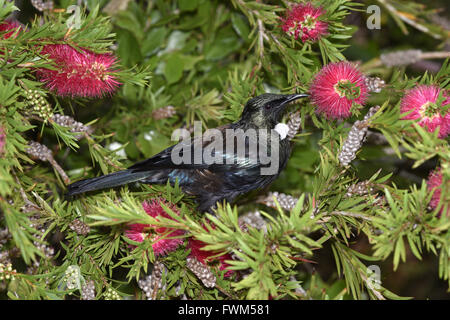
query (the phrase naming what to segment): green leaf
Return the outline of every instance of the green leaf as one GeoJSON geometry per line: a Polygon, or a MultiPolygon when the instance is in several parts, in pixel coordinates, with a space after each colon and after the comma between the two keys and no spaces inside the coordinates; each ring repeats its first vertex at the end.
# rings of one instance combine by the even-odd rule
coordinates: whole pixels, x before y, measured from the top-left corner
{"type": "Polygon", "coordinates": [[[139,25],[137,25],[138,20],[136,16],[131,12],[127,10],[125,11],[120,11],[115,17],[115,24],[120,27],[126,30],[135,35],[137,39],[142,39],[143,35],[143,28],[139,25]]]}
{"type": "Polygon", "coordinates": [[[206,43],[204,52],[206,60],[217,60],[223,58],[232,52],[238,49],[241,45],[241,43],[232,29],[230,27],[220,30],[216,37],[213,41],[206,43]]]}
{"type": "Polygon", "coordinates": [[[170,54],[166,61],[163,72],[165,77],[167,80],[168,84],[172,84],[177,82],[182,78],[184,67],[184,61],[181,56],[177,53],[172,53],[174,54],[170,54]]]}
{"type": "Polygon", "coordinates": [[[167,36],[167,28],[160,27],[162,28],[153,28],[150,32],[146,33],[146,35],[142,43],[142,54],[145,56],[151,55],[153,53],[164,44],[164,42],[167,36]]]}
{"type": "Polygon", "coordinates": [[[185,71],[188,71],[194,69],[195,65],[200,61],[203,60],[203,56],[199,56],[187,55],[180,54],[179,57],[183,62],[183,66],[185,71]]]}
{"type": "Polygon", "coordinates": [[[245,19],[242,15],[234,13],[231,16],[232,25],[237,34],[243,39],[248,41],[249,37],[250,29],[245,19]]]}
{"type": "Polygon", "coordinates": [[[394,253],[393,263],[394,267],[394,271],[397,270],[398,265],[400,261],[400,258],[403,262],[405,260],[406,254],[405,248],[404,245],[403,237],[400,236],[397,240],[396,243],[394,253]]]}
{"type": "Polygon", "coordinates": [[[142,60],[141,50],[140,49],[141,47],[135,36],[130,32],[126,30],[117,30],[117,39],[119,44],[118,53],[121,59],[122,63],[128,66],[132,66],[136,64],[142,60]],[[130,50],[131,47],[134,50],[130,50]]]}
{"type": "Polygon", "coordinates": [[[199,0],[178,0],[178,6],[181,11],[191,11],[195,10],[198,6],[199,2],[199,0]]]}

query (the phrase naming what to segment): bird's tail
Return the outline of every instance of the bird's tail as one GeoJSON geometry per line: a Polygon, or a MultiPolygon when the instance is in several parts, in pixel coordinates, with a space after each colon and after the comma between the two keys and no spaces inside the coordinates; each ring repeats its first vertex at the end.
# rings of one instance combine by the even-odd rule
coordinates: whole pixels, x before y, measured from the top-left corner
{"type": "Polygon", "coordinates": [[[85,192],[115,187],[140,180],[148,176],[148,173],[140,172],[133,172],[133,170],[124,170],[116,172],[110,174],[94,178],[82,180],[69,185],[67,195],[71,196],[85,192]]]}

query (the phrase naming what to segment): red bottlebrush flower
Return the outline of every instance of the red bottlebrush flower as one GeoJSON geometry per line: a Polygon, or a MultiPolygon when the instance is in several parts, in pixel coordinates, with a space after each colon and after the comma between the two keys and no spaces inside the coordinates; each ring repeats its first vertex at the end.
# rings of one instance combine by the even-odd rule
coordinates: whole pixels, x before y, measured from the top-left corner
{"type": "Polygon", "coordinates": [[[150,225],[144,224],[131,224],[129,225],[128,225],[125,231],[125,236],[134,241],[139,242],[143,242],[146,237],[149,236],[146,229],[150,227],[150,225]]]}
{"type": "Polygon", "coordinates": [[[282,30],[297,39],[300,37],[303,42],[310,40],[314,41],[318,39],[323,35],[327,33],[328,25],[326,22],[319,20],[320,17],[325,14],[325,10],[321,7],[316,8],[310,3],[305,4],[301,4],[294,6],[291,10],[287,11],[286,18],[282,19],[282,30]]]}
{"type": "MultiPolygon", "coordinates": [[[[201,241],[191,237],[189,240],[188,248],[191,249],[190,255],[194,257],[199,261],[207,266],[208,262],[217,261],[219,262],[219,270],[226,270],[229,265],[224,260],[232,260],[231,254],[225,254],[215,257],[213,257],[221,252],[215,251],[208,251],[203,249],[207,244],[201,241]]],[[[223,276],[227,277],[231,276],[234,272],[234,270],[227,270],[223,276]]]]}
{"type": "Polygon", "coordinates": [[[450,113],[448,112],[443,116],[440,112],[444,106],[450,104],[450,98],[447,92],[443,92],[444,101],[439,104],[438,100],[441,90],[439,87],[431,85],[419,85],[419,86],[407,92],[407,94],[401,99],[401,112],[404,113],[411,111],[411,113],[405,116],[403,119],[408,120],[413,120],[420,119],[417,124],[425,128],[430,132],[434,132],[438,126],[440,127],[438,136],[441,138],[445,138],[450,132],[450,113]]]}
{"type": "Polygon", "coordinates": [[[11,30],[11,31],[4,34],[3,34],[2,38],[5,39],[7,39],[11,37],[15,32],[17,28],[22,28],[22,25],[18,22],[14,20],[10,21],[5,21],[1,23],[0,24],[0,32],[3,32],[11,30]]]}
{"type": "MultiPolygon", "coordinates": [[[[183,230],[175,230],[170,228],[160,227],[144,224],[130,224],[125,231],[125,236],[134,241],[141,242],[147,238],[151,239],[153,243],[152,246],[155,256],[168,254],[168,252],[176,250],[183,242],[183,238],[171,238],[185,234],[183,230]]],[[[167,203],[162,199],[152,199],[154,200],[142,202],[143,207],[148,215],[156,219],[162,217],[172,219],[164,210],[161,205],[162,202],[173,211],[178,213],[177,208],[172,204],[167,203]]]]}
{"type": "Polygon", "coordinates": [[[325,114],[328,118],[341,119],[351,116],[351,109],[354,104],[359,104],[363,105],[366,101],[368,96],[368,89],[365,83],[365,78],[355,66],[348,62],[331,63],[323,67],[313,80],[310,88],[311,100],[317,107],[316,112],[325,114]]]}
{"type": "Polygon", "coordinates": [[[52,70],[43,68],[37,70],[37,75],[41,82],[45,83],[46,87],[61,96],[80,97],[100,97],[106,94],[112,94],[120,84],[116,78],[113,67],[117,59],[112,54],[97,54],[84,49],[80,52],[68,45],[64,44],[59,45],[45,45],[40,54],[46,54],[53,60],[56,70],[52,70]]]}
{"type": "MultiPolygon", "coordinates": [[[[443,176],[440,168],[431,172],[427,181],[428,190],[432,192],[433,192],[433,194],[430,203],[429,202],[430,207],[434,209],[438,207],[440,201],[442,188],[443,188],[443,176]]],[[[450,204],[447,209],[447,216],[450,216],[450,204]]],[[[439,217],[441,215],[444,209],[443,207],[442,207],[439,213],[439,217]]]]}

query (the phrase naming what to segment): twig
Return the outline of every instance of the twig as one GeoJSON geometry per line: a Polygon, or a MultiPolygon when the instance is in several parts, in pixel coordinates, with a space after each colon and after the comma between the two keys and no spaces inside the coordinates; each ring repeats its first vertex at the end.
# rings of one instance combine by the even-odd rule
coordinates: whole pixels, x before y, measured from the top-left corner
{"type": "Polygon", "coordinates": [[[60,175],[63,179],[66,184],[66,185],[70,184],[70,180],[69,178],[63,169],[56,161],[53,157],[52,157],[48,159],[49,162],[60,175]]]}
{"type": "Polygon", "coordinates": [[[38,210],[42,209],[41,208],[31,201],[28,198],[24,190],[21,185],[19,180],[15,172],[13,171],[12,170],[12,175],[13,175],[16,182],[19,187],[19,191],[25,203],[25,205],[30,206],[38,210]]]}
{"type": "MultiPolygon", "coordinates": [[[[393,53],[399,53],[399,58],[401,59],[401,63],[391,63],[391,65],[387,65],[389,67],[400,65],[407,65],[418,62],[418,61],[434,59],[445,59],[450,58],[450,51],[421,52],[420,50],[401,50],[393,53]],[[405,59],[405,55],[402,54],[405,52],[411,52],[413,51],[417,51],[417,54],[411,59],[405,59]]],[[[366,71],[373,68],[377,68],[386,65],[381,58],[381,56],[376,58],[361,66],[361,71],[366,71]]]]}
{"type": "Polygon", "coordinates": [[[436,52],[425,52],[420,55],[420,57],[422,60],[429,59],[443,59],[450,58],[450,51],[441,51],[443,52],[438,51],[436,52]]]}
{"type": "MultiPolygon", "coordinates": [[[[436,39],[440,39],[443,37],[434,33],[433,33],[425,26],[416,22],[408,17],[403,13],[399,11],[392,5],[385,0],[378,0],[379,3],[385,6],[388,11],[394,16],[398,17],[399,18],[406,23],[423,32],[429,34],[436,39]]],[[[404,33],[408,34],[407,30],[402,28],[404,31],[404,33]]]]}
{"type": "Polygon", "coordinates": [[[38,159],[42,161],[48,161],[60,175],[63,179],[66,184],[70,184],[70,179],[62,168],[55,160],[53,157],[51,150],[47,147],[46,146],[34,141],[30,141],[29,146],[28,150],[27,148],[27,153],[31,155],[33,157],[38,159]]]}
{"type": "Polygon", "coordinates": [[[367,278],[361,270],[359,270],[360,275],[363,280],[365,283],[367,288],[380,300],[385,300],[387,299],[383,296],[381,292],[377,291],[373,286],[373,285],[367,278]]]}
{"type": "Polygon", "coordinates": [[[257,19],[258,31],[258,37],[259,53],[261,59],[263,58],[263,54],[264,42],[263,44],[264,38],[264,27],[261,19],[257,19]]]}

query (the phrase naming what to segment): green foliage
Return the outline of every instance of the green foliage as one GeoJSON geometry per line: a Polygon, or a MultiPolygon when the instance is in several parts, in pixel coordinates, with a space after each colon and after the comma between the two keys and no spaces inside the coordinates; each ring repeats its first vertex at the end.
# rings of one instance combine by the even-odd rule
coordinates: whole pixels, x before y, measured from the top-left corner
{"type": "MultiPolygon", "coordinates": [[[[56,9],[24,21],[28,27],[6,39],[0,32],[0,126],[7,139],[0,156],[0,230],[7,230],[8,236],[0,240],[0,263],[12,260],[15,278],[0,284],[2,299],[53,299],[82,298],[82,290],[90,280],[94,281],[95,298],[128,297],[146,298],[137,282],[152,272],[153,266],[161,261],[166,269],[159,280],[165,289],[155,292],[157,299],[171,299],[183,296],[197,299],[402,299],[383,284],[374,285],[370,267],[391,259],[394,272],[409,261],[411,256],[419,260],[430,254],[437,257],[439,278],[450,283],[450,221],[445,212],[449,208],[450,154],[448,139],[441,139],[400,114],[400,99],[405,91],[421,84],[432,84],[450,90],[450,66],[448,58],[436,73],[412,74],[404,67],[392,68],[381,65],[376,58],[361,63],[361,71],[382,76],[387,83],[382,92],[371,95],[368,105],[382,107],[368,122],[369,129],[384,138],[380,144],[372,143],[370,137],[351,166],[341,167],[338,156],[353,122],[361,120],[367,109],[355,110],[354,115],[345,121],[331,121],[316,114],[313,105],[306,101],[291,107],[301,110],[301,134],[296,136],[289,164],[270,189],[299,198],[293,208],[283,208],[277,198],[273,209],[252,197],[265,192],[260,190],[233,205],[226,203],[219,205],[214,215],[197,212],[194,201],[177,186],[132,185],[69,199],[65,198],[66,184],[64,173],[73,181],[116,171],[151,156],[173,144],[172,133],[177,128],[189,128],[196,120],[209,128],[237,121],[248,98],[267,92],[307,92],[314,74],[326,63],[349,59],[358,27],[347,23],[349,15],[362,17],[367,4],[345,0],[312,2],[326,10],[323,20],[329,22],[328,32],[316,42],[296,40],[282,31],[280,19],[291,3],[286,1],[207,0],[129,1],[127,8],[105,12],[105,6],[118,1],[84,1],[79,26],[73,25],[77,18],[65,10],[78,1],[54,1],[56,9]],[[113,52],[119,60],[115,74],[122,85],[113,96],[95,100],[60,98],[36,78],[35,69],[57,67],[39,53],[45,44],[66,44],[98,53],[113,52]],[[208,267],[216,279],[215,286],[207,288],[187,265],[186,258],[190,256],[190,241],[194,238],[205,243],[205,249],[227,257],[228,270],[235,270],[230,277],[213,262],[208,267]],[[145,238],[141,243],[128,238],[124,232],[130,224],[144,224],[159,228],[183,230],[183,243],[168,255],[156,256],[152,246],[158,239],[145,238]],[[93,130],[78,131],[32,112],[28,96],[34,89],[50,105],[52,114],[66,114],[93,130]],[[443,180],[440,205],[434,210],[428,207],[433,195],[424,179],[432,167],[442,167],[443,180]],[[330,279],[325,281],[310,269],[319,252],[327,252],[334,268],[330,279]],[[151,217],[143,210],[143,200],[164,198],[177,209],[162,205],[169,218],[151,217]],[[28,153],[31,140],[48,147],[54,160],[37,159],[28,153]],[[240,217],[256,209],[264,219],[266,227],[242,226],[240,217]],[[406,179],[394,173],[403,170],[424,170],[414,179],[406,179]],[[73,226],[75,219],[90,227],[87,233],[79,232],[73,226]],[[366,192],[353,193],[348,190],[359,183],[365,183],[366,192]],[[166,106],[172,106],[176,113],[168,117],[160,115],[166,106]],[[365,239],[369,243],[358,247],[365,239]]],[[[443,31],[428,20],[432,13],[411,1],[378,0],[388,11],[402,34],[412,27],[434,37],[431,52],[443,44],[443,31]]],[[[17,9],[8,1],[0,0],[0,22],[17,9]]],[[[386,30],[391,20],[382,22],[386,30]]]]}

